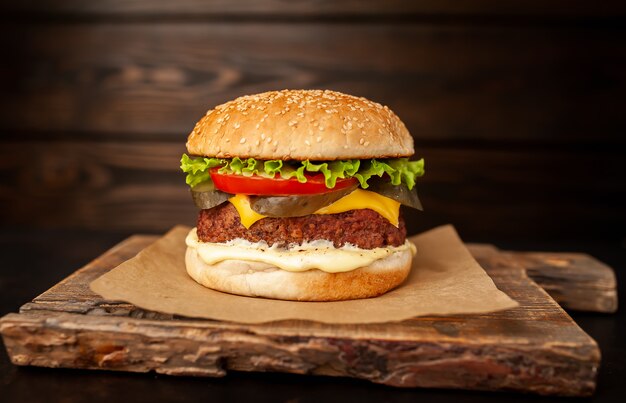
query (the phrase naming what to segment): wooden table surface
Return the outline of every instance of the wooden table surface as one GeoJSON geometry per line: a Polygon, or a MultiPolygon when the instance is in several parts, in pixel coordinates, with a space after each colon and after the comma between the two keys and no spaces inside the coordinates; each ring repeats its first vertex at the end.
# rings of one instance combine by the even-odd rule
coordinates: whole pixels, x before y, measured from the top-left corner
{"type": "MultiPolygon", "coordinates": [[[[286,375],[279,374],[230,373],[227,377],[219,379],[195,378],[178,378],[149,374],[134,374],[34,368],[19,368],[11,365],[3,347],[0,356],[0,396],[7,402],[20,401],[109,402],[121,399],[135,401],[196,401],[208,399],[212,401],[331,401],[413,401],[417,399],[444,401],[501,401],[503,397],[511,401],[556,401],[560,399],[516,394],[503,394],[440,390],[408,389],[397,389],[350,379],[286,375]]],[[[71,230],[13,231],[4,228],[0,233],[0,252],[4,258],[0,274],[0,315],[17,311],[19,306],[124,238],[129,234],[71,230]]],[[[597,391],[592,401],[611,401],[624,393],[623,380],[626,375],[626,317],[623,310],[614,315],[571,313],[582,328],[598,341],[603,355],[597,391]]],[[[526,250],[578,251],[590,253],[615,268],[622,294],[624,289],[620,270],[626,262],[626,252],[619,245],[594,242],[564,242],[551,244],[525,241],[493,242],[503,248],[526,250]]],[[[573,401],[564,397],[563,401],[573,401]]]]}

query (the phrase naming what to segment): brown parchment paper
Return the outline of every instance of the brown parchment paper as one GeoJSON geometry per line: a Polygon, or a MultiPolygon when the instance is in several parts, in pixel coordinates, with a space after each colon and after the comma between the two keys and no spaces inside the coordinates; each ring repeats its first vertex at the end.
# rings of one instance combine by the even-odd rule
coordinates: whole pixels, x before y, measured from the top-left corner
{"type": "Polygon", "coordinates": [[[311,320],[327,323],[375,323],[405,320],[416,316],[485,313],[517,307],[518,303],[497,288],[491,279],[470,254],[451,225],[433,229],[409,239],[418,247],[409,278],[398,288],[376,298],[333,302],[295,302],[238,296],[215,291],[201,286],[187,275],[184,262],[185,238],[190,228],[178,226],[134,257],[89,284],[91,289],[108,300],[125,301],[144,309],[192,317],[246,323],[259,323],[289,319],[311,320]]]}

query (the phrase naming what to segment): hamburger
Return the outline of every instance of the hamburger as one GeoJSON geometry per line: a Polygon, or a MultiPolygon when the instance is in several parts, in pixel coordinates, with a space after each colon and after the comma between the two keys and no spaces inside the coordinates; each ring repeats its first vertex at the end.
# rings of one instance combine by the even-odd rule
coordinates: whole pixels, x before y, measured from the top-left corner
{"type": "Polygon", "coordinates": [[[181,165],[194,202],[200,210],[196,225],[186,237],[186,270],[195,281],[208,288],[237,295],[301,301],[327,301],[374,297],[389,291],[403,282],[409,273],[415,248],[406,238],[406,227],[400,211],[400,205],[421,209],[415,186],[416,179],[424,174],[424,160],[408,160],[414,153],[413,139],[402,121],[388,108],[367,99],[327,90],[284,90],[244,96],[211,109],[195,126],[187,141],[187,153],[182,156],[181,165]]]}

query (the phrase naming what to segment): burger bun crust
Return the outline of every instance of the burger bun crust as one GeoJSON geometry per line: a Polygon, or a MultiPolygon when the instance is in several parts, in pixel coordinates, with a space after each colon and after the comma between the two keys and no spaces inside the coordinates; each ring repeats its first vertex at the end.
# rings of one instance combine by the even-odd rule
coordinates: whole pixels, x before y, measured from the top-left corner
{"type": "Polygon", "coordinates": [[[285,300],[304,301],[332,301],[376,297],[400,285],[407,277],[411,268],[412,254],[410,250],[399,251],[385,258],[376,261],[368,266],[341,273],[329,273],[315,269],[302,272],[290,272],[262,262],[238,260],[228,260],[209,265],[202,260],[195,248],[187,247],[185,259],[187,272],[195,281],[204,286],[216,290],[237,295],[285,300]]]}
{"type": "Polygon", "coordinates": [[[385,106],[367,99],[327,90],[284,90],[244,96],[211,109],[196,125],[187,140],[188,153],[192,155],[222,158],[254,158],[262,160],[331,160],[408,157],[414,154],[413,139],[404,124],[395,113],[385,106]]]}

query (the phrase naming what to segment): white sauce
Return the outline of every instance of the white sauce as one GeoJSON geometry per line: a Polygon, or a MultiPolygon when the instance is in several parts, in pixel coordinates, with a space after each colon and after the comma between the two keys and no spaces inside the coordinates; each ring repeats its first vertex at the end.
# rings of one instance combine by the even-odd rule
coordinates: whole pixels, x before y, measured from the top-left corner
{"type": "Polygon", "coordinates": [[[201,259],[208,264],[213,264],[226,260],[246,260],[267,263],[287,271],[297,272],[318,269],[330,273],[346,272],[369,265],[375,261],[409,249],[415,254],[415,246],[407,240],[403,245],[396,247],[389,247],[369,249],[362,249],[349,244],[337,249],[329,240],[317,240],[301,244],[293,244],[288,247],[269,246],[266,242],[253,243],[243,239],[237,239],[222,243],[215,243],[201,242],[197,236],[196,227],[189,232],[186,241],[187,246],[196,249],[201,259]]]}

